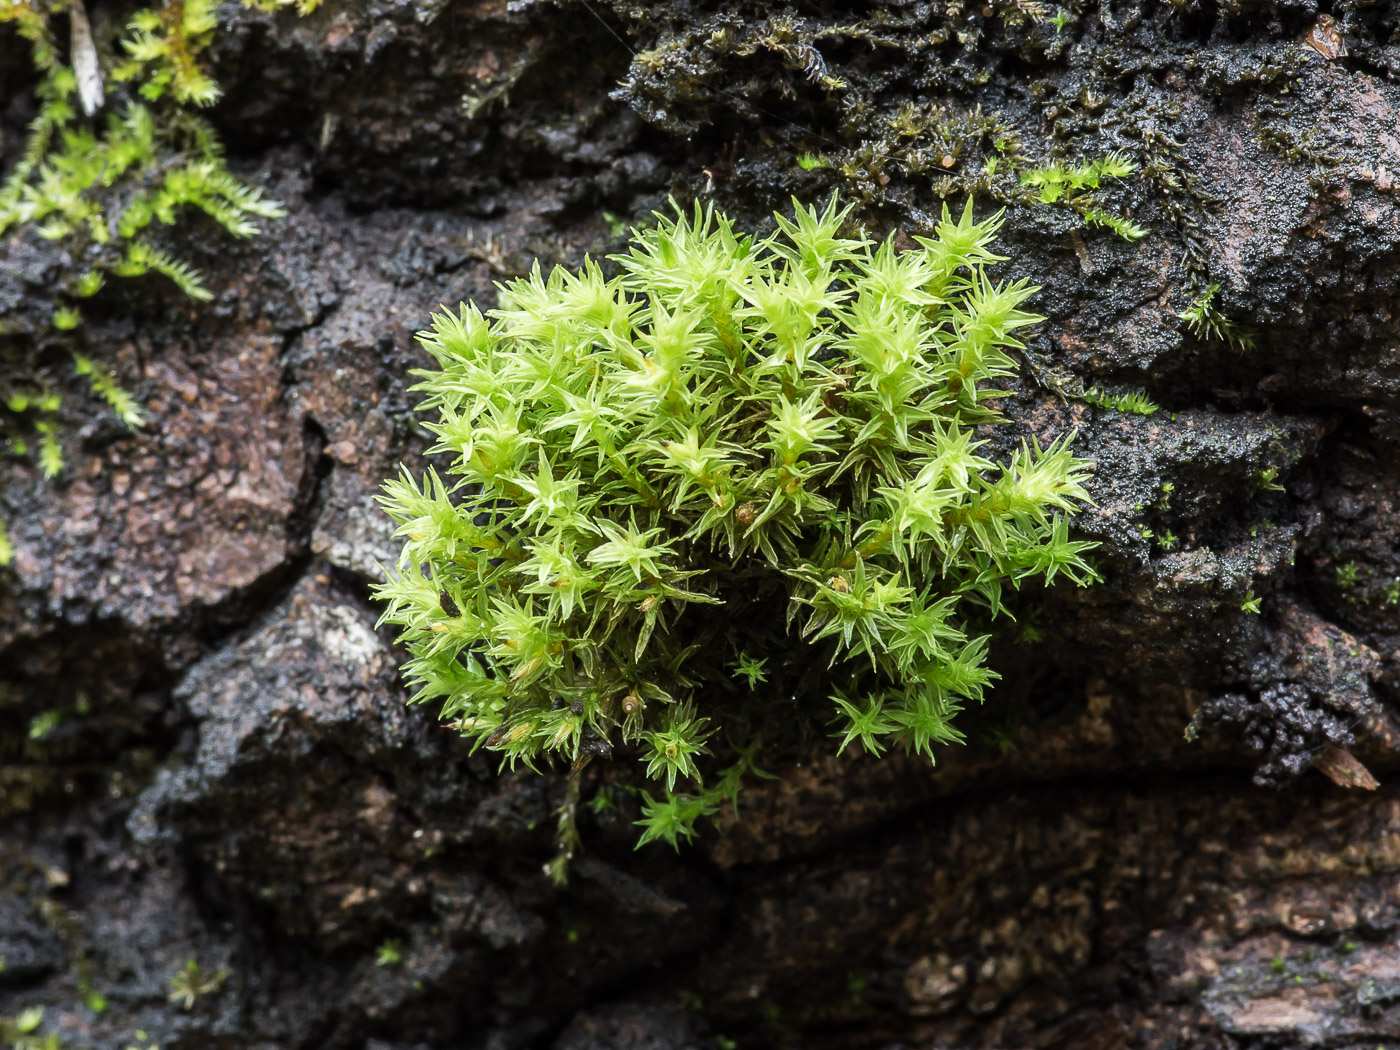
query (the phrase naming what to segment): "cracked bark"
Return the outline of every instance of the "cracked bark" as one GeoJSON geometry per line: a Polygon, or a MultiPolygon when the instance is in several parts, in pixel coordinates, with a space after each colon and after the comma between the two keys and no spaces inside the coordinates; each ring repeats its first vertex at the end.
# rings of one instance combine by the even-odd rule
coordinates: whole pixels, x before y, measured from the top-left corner
{"type": "MultiPolygon", "coordinates": [[[[1305,42],[1319,14],[1311,3],[1075,6],[1065,26],[962,6],[799,4],[790,9],[614,1],[595,12],[644,54],[634,62],[585,6],[530,3],[330,4],[308,20],[232,11],[214,52],[226,99],[213,114],[240,166],[287,206],[289,216],[264,238],[232,246],[196,223],[174,235],[219,293],[211,304],[179,303],[153,282],[105,292],[87,312],[90,345],[146,400],[156,423],[138,436],[72,421],[82,443],[69,476],[47,484],[21,462],[4,463],[3,506],[18,553],[1,592],[0,1016],[37,1004],[71,1047],[192,1046],[390,1050],[412,1047],[702,1047],[721,1035],[747,1047],[1369,1047],[1400,1039],[1397,735],[1398,555],[1396,205],[1389,168],[1400,167],[1395,14],[1388,5],[1336,4],[1348,55],[1330,60],[1305,42]],[[636,222],[671,194],[708,197],[754,226],[787,200],[843,189],[873,229],[918,232],[938,210],[937,178],[974,176],[983,142],[933,137],[981,105],[1016,129],[1028,157],[1078,159],[1125,147],[1144,168],[1112,198],[1152,232],[1130,245],[1050,205],[1008,210],[1005,275],[1038,283],[1039,328],[991,451],[1074,426],[1099,471],[1084,532],[1099,541],[1106,583],[1083,593],[1049,592],[1036,621],[1047,641],[996,646],[1003,682],[987,708],[964,717],[971,744],[926,762],[833,755],[826,740],[773,757],[781,778],[745,790],[742,815],[681,856],[632,851],[631,802],[584,821],[585,851],[566,890],[544,879],[558,780],[498,772],[404,702],[390,640],[376,632],[366,586],[397,551],[372,496],[401,461],[422,466],[408,370],[426,363],[411,338],[438,303],[489,302],[501,276],[616,248],[604,210],[636,222]],[[1176,317],[1204,280],[1219,284],[1230,313],[1259,333],[1253,354],[1190,337],[1176,317]],[[1146,419],[1062,397],[1067,380],[1146,388],[1165,408],[1146,419]],[[1316,772],[1288,775],[1331,740],[1381,780],[1375,792],[1345,790],[1316,772]],[[185,1009],[167,994],[187,960],[228,977],[185,1009]],[[806,151],[846,158],[870,148],[848,177],[793,164],[806,151]],[[42,740],[28,740],[30,719],[57,709],[65,718],[42,740]],[[845,91],[820,87],[808,46],[845,91]],[[376,964],[386,940],[400,944],[399,964],[376,964]],[[87,988],[107,998],[100,1014],[80,1004],[87,988]]],[[[0,308],[23,319],[52,247],[17,237],[0,248],[0,308]]],[[[10,151],[26,114],[16,102],[1,117],[10,151]]],[[[0,87],[23,96],[19,64],[0,62],[0,87]]]]}

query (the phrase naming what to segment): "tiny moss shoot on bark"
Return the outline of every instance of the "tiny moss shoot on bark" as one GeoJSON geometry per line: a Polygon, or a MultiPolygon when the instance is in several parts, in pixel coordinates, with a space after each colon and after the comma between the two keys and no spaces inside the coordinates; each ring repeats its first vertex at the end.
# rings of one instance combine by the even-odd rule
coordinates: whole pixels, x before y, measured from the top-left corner
{"type": "Polygon", "coordinates": [[[420,340],[439,367],[419,373],[439,467],[388,482],[381,500],[405,541],[401,559],[376,592],[409,652],[406,677],[474,745],[499,752],[508,767],[559,758],[577,771],[590,760],[626,753],[644,766],[641,842],[690,838],[699,820],[736,796],[764,741],[793,723],[832,722],[837,745],[878,754],[892,744],[926,755],[961,737],[953,718],[994,680],[980,627],[1004,612],[1005,593],[1028,579],[1092,582],[1086,542],[1070,539],[1067,519],[1085,504],[1089,464],[1070,452],[1071,434],[1023,447],[1002,464],[980,455],[972,428],[999,421],[990,381],[1013,373],[1018,331],[1042,319],[1020,308],[1036,288],[991,280],[998,217],[976,222],[970,206],[906,252],[853,231],[834,199],[825,209],[800,206],[766,239],[742,235],[714,209],[681,210],[634,236],[611,279],[593,262],[503,284],[498,308],[484,315],[473,305],[438,314],[420,340]]]}

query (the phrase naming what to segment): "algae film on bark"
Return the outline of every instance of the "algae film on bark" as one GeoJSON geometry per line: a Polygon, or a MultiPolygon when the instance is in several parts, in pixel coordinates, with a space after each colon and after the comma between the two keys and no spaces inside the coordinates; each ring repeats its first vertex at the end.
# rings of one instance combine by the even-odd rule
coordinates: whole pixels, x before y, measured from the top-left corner
{"type": "Polygon", "coordinates": [[[714,209],[681,210],[635,235],[611,278],[594,262],[503,284],[498,309],[484,315],[473,305],[440,314],[420,339],[439,367],[419,374],[440,468],[388,482],[382,500],[406,541],[397,568],[377,591],[410,654],[406,676],[472,744],[500,751],[508,765],[634,756],[646,769],[641,840],[679,841],[736,794],[764,744],[795,724],[833,726],[837,744],[877,754],[891,744],[926,754],[961,737],[953,719],[963,703],[980,700],[995,675],[985,663],[990,626],[1025,579],[1093,581],[1084,542],[1069,538],[1068,518],[1085,503],[1089,464],[1071,453],[1071,434],[1023,446],[1004,464],[980,456],[976,428],[997,424],[995,379],[1013,372],[1017,331],[1041,319],[1020,307],[1036,288],[991,280],[998,218],[974,222],[971,206],[906,252],[855,231],[834,199],[823,209],[800,206],[766,239],[742,235],[714,209]]]}

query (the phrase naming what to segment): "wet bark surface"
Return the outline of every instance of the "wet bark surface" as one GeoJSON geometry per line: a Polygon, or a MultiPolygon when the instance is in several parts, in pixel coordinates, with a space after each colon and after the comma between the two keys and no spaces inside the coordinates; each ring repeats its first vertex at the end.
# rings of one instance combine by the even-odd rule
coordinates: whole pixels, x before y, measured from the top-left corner
{"type": "MultiPolygon", "coordinates": [[[[1400,14],[1389,4],[849,4],[387,1],[328,4],[307,19],[226,8],[213,56],[225,97],[212,113],[237,167],[289,211],[262,238],[236,244],[194,219],[169,234],[217,292],[211,304],[184,302],[153,278],[100,292],[81,337],[141,396],[154,419],[140,434],[71,410],[70,470],[54,482],[20,459],[3,464],[3,510],[17,554],[0,581],[0,1017],[39,1006],[64,1047],[479,1048],[1374,1047],[1400,1041],[1400,798],[1394,787],[1400,677],[1400,303],[1400,14]],[[582,848],[562,889],[544,875],[563,778],[499,772],[406,698],[368,589],[397,547],[372,499],[384,476],[423,463],[409,370],[428,363],[411,338],[439,304],[493,301],[493,280],[610,249],[668,198],[712,200],[758,231],[791,196],[819,200],[835,189],[873,232],[925,233],[945,203],[1007,208],[1001,274],[1038,284],[1036,328],[992,450],[1073,428],[1098,471],[1080,532],[1099,541],[1100,586],[1036,594],[1027,624],[993,644],[1002,684],[937,763],[834,753],[822,727],[767,757],[778,778],[745,788],[740,813],[689,849],[636,851],[630,768],[588,770],[582,848]],[[1015,168],[1098,157],[1118,148],[1141,169],[1095,199],[1150,231],[1135,243],[1020,191],[1015,168]],[[1192,333],[1177,316],[1209,286],[1254,348],[1192,333]],[[1093,389],[1144,388],[1163,407],[1146,417],[1095,406],[1093,389]]],[[[42,345],[54,245],[16,233],[0,246],[0,305],[14,338],[42,345]]],[[[25,121],[20,51],[0,43],[7,157],[25,121]]]]}

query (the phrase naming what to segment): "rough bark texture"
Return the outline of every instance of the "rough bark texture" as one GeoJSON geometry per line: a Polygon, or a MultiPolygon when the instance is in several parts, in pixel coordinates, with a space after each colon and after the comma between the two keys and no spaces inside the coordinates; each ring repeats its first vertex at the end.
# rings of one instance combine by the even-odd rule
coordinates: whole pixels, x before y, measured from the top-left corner
{"type": "MultiPolygon", "coordinates": [[[[1400,11],[1361,0],[1153,4],[710,3],[332,0],[306,20],[227,8],[214,56],[226,96],[213,113],[239,168],[287,205],[288,218],[241,246],[192,221],[172,237],[206,271],[215,302],[183,303],[155,280],[102,292],[84,338],[149,405],[155,422],[136,436],[75,416],[71,471],[54,484],[20,461],[4,464],[3,509],[18,555],[0,579],[0,1017],[40,1005],[67,1047],[449,1048],[934,1047],[1377,1047],[1400,1039],[1400,797],[1394,786],[1400,651],[1400,302],[1400,11]],[[583,817],[584,848],[564,889],[545,879],[560,778],[502,774],[405,701],[391,639],[377,632],[367,585],[396,549],[372,500],[380,479],[421,454],[408,372],[426,362],[411,340],[437,303],[491,302],[493,279],[618,246],[603,212],[638,222],[670,194],[711,199],[759,229],[772,209],[841,189],[872,230],[924,231],[941,206],[979,188],[979,209],[1008,190],[980,177],[996,118],[1032,161],[1125,149],[1144,169],[1107,197],[1152,231],[1137,244],[1085,225],[1070,207],[1012,202],[1003,235],[1004,274],[1038,283],[1039,327],[995,442],[1080,427],[1079,447],[1099,468],[1083,532],[1099,541],[1104,585],[1042,596],[1038,643],[999,640],[997,698],[962,721],[971,743],[927,762],[834,755],[820,733],[769,758],[780,778],[745,789],[742,818],[678,854],[632,850],[634,802],[583,817]],[[1186,333],[1176,314],[1211,283],[1223,310],[1258,334],[1252,352],[1186,333]],[[1149,418],[1103,410],[1073,395],[1093,383],[1145,386],[1164,408],[1149,418]],[[182,1002],[168,993],[189,960],[222,979],[182,1002]],[[1335,17],[1348,54],[1328,58],[1323,14],[1335,17]],[[65,717],[38,741],[26,729],[48,710],[65,717]],[[832,168],[803,170],[802,152],[830,155],[832,168]]],[[[47,322],[25,314],[58,249],[21,234],[0,245],[0,307],[19,332],[47,322]]],[[[0,40],[5,146],[13,154],[26,115],[21,51],[0,40]]],[[[585,798],[621,773],[590,771],[585,798]]]]}

